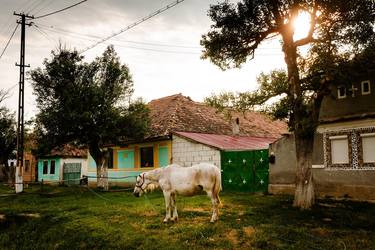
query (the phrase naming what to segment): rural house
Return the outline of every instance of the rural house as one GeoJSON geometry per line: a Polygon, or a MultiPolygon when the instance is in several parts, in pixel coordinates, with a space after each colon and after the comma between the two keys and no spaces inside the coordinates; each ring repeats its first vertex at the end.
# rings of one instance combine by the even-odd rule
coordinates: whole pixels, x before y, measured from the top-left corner
{"type": "MultiPolygon", "coordinates": [[[[312,167],[316,190],[318,196],[342,197],[364,200],[375,200],[375,84],[375,75],[368,73],[350,85],[332,86],[330,95],[326,96],[322,103],[320,115],[320,124],[317,129],[314,141],[313,163],[312,167]]],[[[293,193],[296,167],[295,150],[293,134],[288,134],[271,145],[270,150],[275,156],[275,163],[270,164],[270,179],[269,192],[274,193],[293,193]]]]}
{"type": "MultiPolygon", "coordinates": [[[[142,172],[176,163],[187,166],[200,162],[210,162],[221,168],[221,156],[223,151],[238,151],[267,149],[269,143],[273,141],[286,131],[286,124],[280,121],[273,121],[265,115],[256,112],[232,113],[232,119],[228,119],[224,114],[220,113],[214,108],[202,103],[196,102],[180,94],[176,94],[151,101],[148,105],[150,109],[150,123],[149,131],[144,140],[136,142],[127,142],[110,148],[111,157],[108,175],[112,184],[125,184],[134,183],[135,177],[142,172]],[[229,141],[229,148],[225,143],[229,141]]],[[[89,157],[88,168],[89,182],[96,182],[96,164],[92,157],[89,157]]]]}
{"type": "Polygon", "coordinates": [[[57,184],[78,184],[83,175],[87,175],[87,149],[82,148],[78,148],[69,144],[59,147],[52,150],[51,153],[38,159],[38,181],[42,181],[46,183],[57,184]]]}

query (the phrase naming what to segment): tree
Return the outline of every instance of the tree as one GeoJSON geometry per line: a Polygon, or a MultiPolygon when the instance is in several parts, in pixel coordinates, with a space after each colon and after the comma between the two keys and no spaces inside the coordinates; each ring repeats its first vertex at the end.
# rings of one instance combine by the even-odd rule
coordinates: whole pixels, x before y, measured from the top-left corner
{"type": "MultiPolygon", "coordinates": [[[[297,0],[293,1],[285,0],[267,0],[263,1],[251,0],[243,0],[235,5],[227,1],[211,6],[208,14],[214,22],[209,32],[202,37],[201,45],[205,47],[202,58],[208,58],[223,70],[232,67],[238,67],[250,57],[252,58],[260,43],[273,36],[280,36],[287,70],[288,87],[287,96],[290,107],[290,129],[294,131],[295,139],[297,164],[296,187],[294,205],[303,209],[310,208],[314,202],[314,187],[311,169],[314,125],[307,123],[306,115],[310,115],[315,122],[319,116],[320,104],[325,93],[325,81],[318,81],[322,88],[313,97],[313,109],[308,110],[304,104],[303,82],[301,80],[301,67],[298,63],[298,48],[305,45],[313,45],[315,49],[321,47],[329,56],[340,50],[347,49],[359,52],[364,46],[374,42],[375,5],[372,0],[353,0],[349,1],[333,0],[297,0]],[[307,13],[310,17],[310,25],[308,33],[303,39],[294,39],[294,28],[293,23],[300,13],[307,13]]],[[[328,64],[330,58],[324,58],[328,64]]]]}
{"type": "MultiPolygon", "coordinates": [[[[0,166],[2,166],[1,170],[3,171],[4,181],[11,182],[14,178],[14,169],[11,169],[8,164],[8,160],[13,157],[15,157],[14,153],[16,149],[16,127],[15,114],[10,112],[6,107],[0,105],[0,166]]],[[[0,103],[7,98],[7,92],[0,89],[0,103]]]]}
{"type": "Polygon", "coordinates": [[[98,186],[108,189],[107,170],[108,166],[107,153],[104,146],[116,143],[122,138],[135,139],[142,137],[147,127],[148,121],[148,109],[140,99],[131,103],[130,98],[133,92],[133,84],[131,75],[127,66],[121,63],[119,58],[114,50],[113,46],[109,46],[104,52],[102,56],[96,58],[92,63],[83,63],[83,57],[76,51],[71,51],[61,48],[56,52],[52,51],[52,58],[44,61],[44,69],[38,68],[30,72],[33,88],[37,98],[37,106],[40,111],[36,118],[36,124],[39,150],[39,154],[46,153],[54,147],[68,143],[86,146],[97,165],[98,186]]]}

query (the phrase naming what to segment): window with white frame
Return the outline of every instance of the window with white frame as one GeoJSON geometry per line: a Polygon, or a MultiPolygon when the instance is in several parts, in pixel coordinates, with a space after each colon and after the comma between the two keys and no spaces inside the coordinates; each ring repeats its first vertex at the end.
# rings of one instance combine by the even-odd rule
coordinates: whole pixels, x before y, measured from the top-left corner
{"type": "Polygon", "coordinates": [[[361,134],[362,146],[363,158],[363,162],[364,164],[369,163],[375,163],[375,133],[364,133],[366,134],[361,134]]]}
{"type": "Polygon", "coordinates": [[[337,95],[338,99],[341,99],[346,98],[346,90],[345,86],[339,86],[337,89],[337,95]]]}
{"type": "Polygon", "coordinates": [[[348,139],[347,135],[341,135],[337,136],[333,136],[329,137],[331,145],[331,163],[334,164],[349,164],[349,152],[348,139]]]}
{"type": "Polygon", "coordinates": [[[361,91],[362,95],[367,95],[371,93],[371,88],[370,81],[368,80],[366,81],[362,81],[361,84],[361,91]]]}

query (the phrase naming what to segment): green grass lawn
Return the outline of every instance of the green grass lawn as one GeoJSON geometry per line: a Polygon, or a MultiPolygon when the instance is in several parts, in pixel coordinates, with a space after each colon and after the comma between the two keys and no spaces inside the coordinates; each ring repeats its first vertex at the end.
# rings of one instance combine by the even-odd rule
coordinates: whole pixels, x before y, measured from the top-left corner
{"type": "Polygon", "coordinates": [[[344,201],[321,200],[311,211],[300,211],[292,207],[292,196],[252,195],[244,193],[221,193],[223,206],[220,210],[220,220],[214,224],[210,223],[210,200],[204,195],[186,198],[178,197],[179,221],[175,223],[163,224],[164,211],[164,201],[161,192],[150,193],[145,197],[135,198],[130,191],[114,192],[99,192],[77,187],[45,187],[43,193],[39,194],[39,187],[28,188],[24,194],[16,195],[6,187],[0,187],[0,249],[331,249],[375,249],[375,204],[344,201]]]}

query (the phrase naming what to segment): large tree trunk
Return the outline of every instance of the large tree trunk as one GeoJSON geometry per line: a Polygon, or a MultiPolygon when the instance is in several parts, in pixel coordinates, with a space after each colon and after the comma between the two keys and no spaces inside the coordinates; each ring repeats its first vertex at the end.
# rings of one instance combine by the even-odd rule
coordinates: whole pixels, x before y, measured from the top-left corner
{"type": "Polygon", "coordinates": [[[100,146],[94,144],[89,146],[90,153],[94,160],[95,160],[97,168],[97,187],[102,188],[107,191],[109,190],[108,175],[108,159],[106,151],[103,151],[103,150],[98,147],[100,146]]]}
{"type": "Polygon", "coordinates": [[[295,140],[297,164],[296,183],[296,187],[294,199],[293,206],[298,207],[302,209],[310,209],[315,201],[315,197],[313,177],[311,169],[312,163],[313,138],[303,138],[297,135],[296,134],[295,140]]]}
{"type": "Polygon", "coordinates": [[[312,163],[313,139],[313,133],[306,133],[306,124],[303,123],[304,114],[305,116],[303,101],[303,93],[301,90],[301,85],[299,75],[299,70],[297,64],[297,48],[292,37],[294,32],[289,25],[286,27],[282,34],[283,42],[283,50],[285,57],[285,61],[287,65],[289,86],[289,90],[288,97],[290,100],[292,107],[291,121],[290,122],[293,126],[295,136],[296,156],[297,161],[296,184],[295,197],[294,206],[304,209],[309,209],[313,205],[315,200],[314,193],[314,187],[311,169],[312,163]]]}
{"type": "Polygon", "coordinates": [[[106,159],[105,154],[104,153],[97,161],[97,187],[102,188],[107,191],[109,190],[108,177],[108,162],[106,159]]]}

